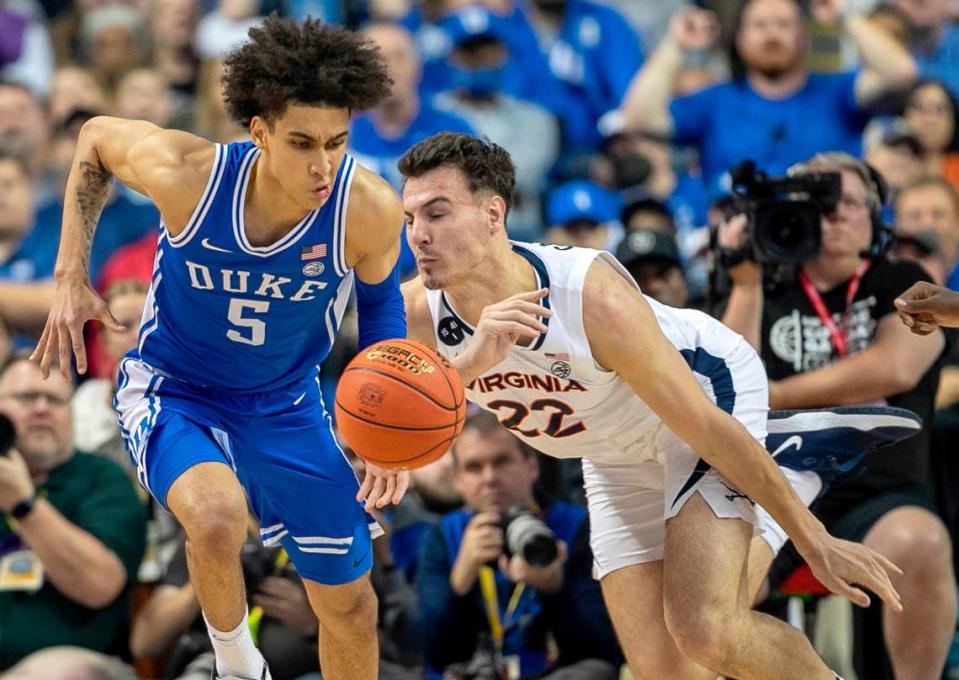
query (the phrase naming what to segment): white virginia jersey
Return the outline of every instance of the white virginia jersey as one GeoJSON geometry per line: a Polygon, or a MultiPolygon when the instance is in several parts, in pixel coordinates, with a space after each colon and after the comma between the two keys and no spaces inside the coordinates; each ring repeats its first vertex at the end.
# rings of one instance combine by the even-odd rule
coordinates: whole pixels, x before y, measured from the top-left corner
{"type": "MultiPolygon", "coordinates": [[[[633,461],[657,457],[651,441],[663,423],[618,374],[602,369],[593,358],[584,327],[582,292],[587,271],[595,259],[602,258],[638,290],[636,282],[609,253],[591,249],[513,242],[514,251],[527,259],[535,270],[539,286],[550,290],[541,303],[554,313],[545,321],[549,330],[528,347],[516,346],[504,361],[466,386],[467,397],[486,410],[496,413],[502,423],[535,448],[556,457],[585,457],[597,462],[633,461]]],[[[663,333],[679,350],[710,397],[731,414],[735,393],[726,359],[743,349],[744,339],[714,319],[699,311],[670,308],[647,297],[663,333]]],[[[451,359],[468,348],[474,329],[457,314],[441,290],[426,290],[439,353],[451,359]]],[[[623,351],[629,351],[631,338],[622,338],[623,351]]]]}

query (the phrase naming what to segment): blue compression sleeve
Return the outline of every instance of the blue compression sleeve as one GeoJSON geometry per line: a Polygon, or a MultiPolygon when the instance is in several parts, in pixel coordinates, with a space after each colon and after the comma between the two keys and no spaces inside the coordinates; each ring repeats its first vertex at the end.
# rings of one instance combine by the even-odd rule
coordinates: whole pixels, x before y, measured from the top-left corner
{"type": "Polygon", "coordinates": [[[406,338],[407,330],[404,301],[399,286],[398,265],[391,272],[382,282],[375,284],[364,283],[357,277],[356,284],[359,343],[359,348],[363,349],[378,341],[394,338],[406,338]]]}

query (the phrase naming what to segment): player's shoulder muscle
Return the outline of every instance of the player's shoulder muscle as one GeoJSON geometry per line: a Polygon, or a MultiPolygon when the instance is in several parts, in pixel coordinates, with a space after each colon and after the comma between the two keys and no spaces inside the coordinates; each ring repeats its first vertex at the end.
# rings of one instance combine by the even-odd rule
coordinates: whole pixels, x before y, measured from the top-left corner
{"type": "Polygon", "coordinates": [[[366,254],[386,251],[397,247],[404,222],[404,215],[401,202],[394,189],[381,177],[357,164],[350,189],[347,213],[347,240],[346,247],[348,264],[354,264],[366,254]]]}

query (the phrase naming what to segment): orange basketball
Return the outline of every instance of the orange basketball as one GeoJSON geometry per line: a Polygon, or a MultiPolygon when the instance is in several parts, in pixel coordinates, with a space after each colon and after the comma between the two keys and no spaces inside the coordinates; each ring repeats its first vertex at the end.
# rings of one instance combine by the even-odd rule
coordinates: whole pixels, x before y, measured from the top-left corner
{"type": "Polygon", "coordinates": [[[335,415],[338,428],[345,441],[363,459],[385,467],[409,469],[423,466],[443,455],[463,426],[466,410],[464,389],[458,372],[448,361],[421,343],[403,339],[394,339],[376,343],[358,353],[345,369],[338,382],[335,399],[335,415]]]}

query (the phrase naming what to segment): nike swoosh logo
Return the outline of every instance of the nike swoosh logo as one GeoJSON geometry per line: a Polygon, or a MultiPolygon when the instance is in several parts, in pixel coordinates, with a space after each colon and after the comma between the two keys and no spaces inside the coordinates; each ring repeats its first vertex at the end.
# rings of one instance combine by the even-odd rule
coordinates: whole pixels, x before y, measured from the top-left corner
{"type": "Polygon", "coordinates": [[[803,438],[798,435],[793,435],[785,440],[772,454],[774,458],[781,453],[795,445],[797,451],[801,450],[803,443],[803,438]]]}
{"type": "Polygon", "coordinates": [[[360,558],[354,560],[353,563],[353,568],[355,568],[359,566],[365,559],[368,554],[369,553],[366,553],[360,558]]]}
{"type": "Polygon", "coordinates": [[[209,238],[204,238],[201,242],[201,246],[205,248],[213,251],[225,253],[232,254],[232,251],[219,247],[214,245],[209,242],[209,238]]]}

